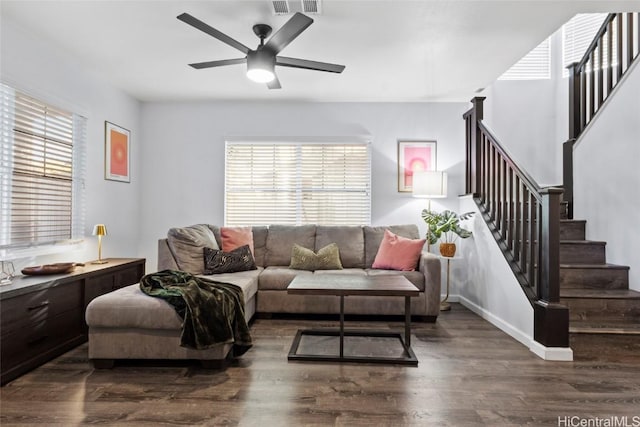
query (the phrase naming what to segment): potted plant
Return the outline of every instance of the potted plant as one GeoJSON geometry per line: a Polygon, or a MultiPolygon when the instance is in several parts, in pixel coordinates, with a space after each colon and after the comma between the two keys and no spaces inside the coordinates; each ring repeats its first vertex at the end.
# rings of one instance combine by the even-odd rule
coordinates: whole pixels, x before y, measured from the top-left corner
{"type": "Polygon", "coordinates": [[[471,236],[472,232],[461,227],[460,221],[466,220],[472,217],[475,212],[468,212],[459,215],[452,211],[448,210],[438,213],[425,209],[422,212],[422,218],[425,222],[428,228],[426,237],[430,245],[434,244],[440,239],[442,239],[439,250],[442,256],[451,257],[455,256],[456,247],[455,242],[458,237],[463,238],[467,238],[471,236]]]}

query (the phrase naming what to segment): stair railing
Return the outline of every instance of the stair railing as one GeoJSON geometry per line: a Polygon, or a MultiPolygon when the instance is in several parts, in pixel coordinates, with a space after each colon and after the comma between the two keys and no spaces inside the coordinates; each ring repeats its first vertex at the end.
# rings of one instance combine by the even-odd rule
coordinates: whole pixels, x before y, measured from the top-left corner
{"type": "Polygon", "coordinates": [[[560,214],[562,190],[555,188],[542,188],[523,170],[513,160],[482,122],[484,97],[472,98],[473,107],[463,115],[466,123],[466,194],[472,194],[481,213],[523,290],[534,308],[534,340],[547,347],[569,347],[569,315],[567,307],[560,304],[560,214]]]}
{"type": "Polygon", "coordinates": [[[632,64],[637,59],[640,52],[640,13],[614,13],[608,15],[581,60],[569,65],[569,139],[563,144],[563,183],[564,193],[563,198],[567,203],[567,218],[573,218],[573,148],[576,140],[594,118],[632,64]]]}

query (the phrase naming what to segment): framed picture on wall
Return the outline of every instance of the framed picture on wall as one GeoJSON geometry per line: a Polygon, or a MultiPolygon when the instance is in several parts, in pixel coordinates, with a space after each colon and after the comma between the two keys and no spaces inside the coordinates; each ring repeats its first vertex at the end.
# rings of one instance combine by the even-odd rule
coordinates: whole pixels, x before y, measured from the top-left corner
{"type": "Polygon", "coordinates": [[[130,131],[105,120],[105,179],[123,182],[130,182],[130,131]]]}
{"type": "Polygon", "coordinates": [[[398,192],[411,193],[412,191],[413,173],[423,171],[436,171],[436,141],[398,140],[398,192]]]}

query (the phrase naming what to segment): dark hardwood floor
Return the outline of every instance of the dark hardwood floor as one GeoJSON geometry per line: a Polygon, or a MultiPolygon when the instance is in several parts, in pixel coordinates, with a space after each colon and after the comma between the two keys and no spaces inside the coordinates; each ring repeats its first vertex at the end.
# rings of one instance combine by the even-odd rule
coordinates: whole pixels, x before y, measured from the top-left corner
{"type": "MultiPolygon", "coordinates": [[[[419,367],[289,362],[286,355],[298,327],[337,326],[337,320],[257,319],[252,325],[255,347],[225,370],[206,370],[193,363],[162,364],[146,362],[121,364],[110,370],[93,370],[88,361],[86,343],[1,388],[1,425],[147,425],[298,426],[417,426],[588,425],[569,423],[598,418],[625,420],[628,425],[640,425],[640,336],[573,336],[575,362],[545,362],[519,343],[463,307],[453,303],[453,311],[440,314],[437,324],[413,323],[413,348],[419,360],[419,367]]],[[[348,322],[348,327],[402,328],[402,322],[359,322],[348,322]]]]}

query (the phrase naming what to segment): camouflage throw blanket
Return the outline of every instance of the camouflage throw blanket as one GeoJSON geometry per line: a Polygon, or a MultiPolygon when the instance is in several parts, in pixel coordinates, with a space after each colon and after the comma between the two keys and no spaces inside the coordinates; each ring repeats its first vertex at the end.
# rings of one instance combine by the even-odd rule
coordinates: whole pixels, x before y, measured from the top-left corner
{"type": "Polygon", "coordinates": [[[239,356],[243,354],[252,346],[250,332],[244,316],[244,302],[242,289],[235,285],[198,277],[182,271],[165,270],[147,275],[140,280],[140,288],[145,294],[165,300],[172,306],[183,320],[183,329],[181,337],[181,346],[197,349],[206,349],[220,343],[233,343],[233,356],[239,356]]]}

